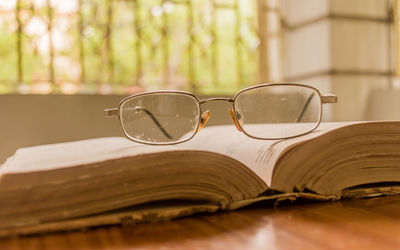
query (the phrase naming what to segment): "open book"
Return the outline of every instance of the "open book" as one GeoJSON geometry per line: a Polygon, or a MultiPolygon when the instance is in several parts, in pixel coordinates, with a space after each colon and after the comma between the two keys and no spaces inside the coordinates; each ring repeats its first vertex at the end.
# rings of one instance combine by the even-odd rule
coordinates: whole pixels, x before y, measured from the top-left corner
{"type": "Polygon", "coordinates": [[[322,123],[318,130],[302,137],[271,141],[252,139],[239,132],[232,126],[218,126],[205,128],[190,141],[182,144],[166,146],[153,146],[138,144],[119,137],[102,138],[25,148],[20,149],[0,167],[0,236],[75,229],[101,225],[136,223],[169,219],[201,212],[214,212],[220,210],[231,210],[262,200],[294,199],[301,197],[316,199],[331,199],[367,197],[400,193],[400,122],[361,122],[357,123],[322,123]]]}

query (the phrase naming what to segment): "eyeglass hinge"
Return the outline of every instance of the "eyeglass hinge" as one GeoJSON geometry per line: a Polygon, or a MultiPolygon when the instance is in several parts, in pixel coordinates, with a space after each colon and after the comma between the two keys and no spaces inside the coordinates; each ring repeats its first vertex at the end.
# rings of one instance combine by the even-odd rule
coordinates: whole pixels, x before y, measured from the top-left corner
{"type": "Polygon", "coordinates": [[[337,99],[338,99],[336,95],[328,93],[321,93],[321,99],[322,103],[337,103],[337,99]]]}
{"type": "Polygon", "coordinates": [[[104,110],[106,118],[107,117],[118,116],[119,114],[119,110],[118,108],[114,108],[112,109],[106,109],[104,110]]]}

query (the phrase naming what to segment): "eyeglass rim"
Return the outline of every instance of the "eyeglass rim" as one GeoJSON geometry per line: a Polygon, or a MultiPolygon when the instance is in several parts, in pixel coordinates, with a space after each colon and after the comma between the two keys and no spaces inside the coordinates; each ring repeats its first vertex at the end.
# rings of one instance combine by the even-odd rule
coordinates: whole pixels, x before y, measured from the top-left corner
{"type": "Polygon", "coordinates": [[[322,119],[323,111],[322,107],[323,101],[323,97],[320,91],[316,88],[312,86],[304,84],[298,83],[282,82],[284,83],[265,83],[252,86],[243,89],[239,91],[231,98],[212,98],[201,100],[191,92],[176,90],[160,90],[148,91],[132,95],[126,97],[121,100],[118,106],[118,117],[120,122],[120,126],[123,133],[127,138],[133,141],[144,144],[151,145],[170,145],[179,144],[191,140],[197,133],[201,123],[201,112],[202,112],[200,104],[213,100],[223,100],[232,103],[232,106],[234,114],[233,116],[236,122],[236,123],[245,135],[251,138],[262,140],[275,140],[288,139],[302,136],[310,133],[319,127],[322,119]],[[259,88],[272,87],[275,86],[295,86],[307,88],[311,89],[317,93],[319,97],[319,115],[318,120],[314,126],[309,130],[303,133],[291,136],[281,137],[259,137],[251,135],[245,131],[243,127],[240,123],[238,118],[236,114],[235,102],[237,97],[244,92],[259,88]],[[151,95],[154,94],[180,94],[189,96],[193,98],[197,101],[197,106],[199,113],[196,128],[191,136],[182,140],[170,142],[151,142],[139,140],[130,136],[126,131],[122,123],[121,116],[122,111],[121,106],[127,101],[134,98],[146,95],[151,95]]]}
{"type": "Polygon", "coordinates": [[[178,144],[191,140],[196,134],[199,128],[201,121],[201,111],[200,102],[198,98],[193,94],[189,92],[176,90],[160,90],[158,91],[149,91],[129,96],[121,100],[118,106],[118,110],[119,114],[118,115],[120,126],[121,129],[126,138],[127,138],[132,141],[144,144],[151,145],[171,145],[178,144]],[[122,108],[121,108],[123,104],[130,100],[141,96],[149,95],[153,95],[155,94],[176,94],[189,96],[195,99],[196,103],[196,106],[198,110],[198,119],[196,124],[196,128],[190,137],[181,140],[169,142],[155,142],[143,141],[135,138],[129,135],[126,131],[122,121],[122,108]]]}
{"type": "Polygon", "coordinates": [[[252,138],[262,140],[278,140],[294,138],[302,136],[310,133],[320,126],[320,122],[321,124],[323,110],[322,107],[323,102],[322,101],[322,96],[320,91],[316,88],[312,86],[307,85],[298,83],[264,83],[266,84],[262,84],[254,86],[253,86],[243,89],[236,93],[232,99],[233,100],[232,104],[234,115],[235,120],[237,125],[238,125],[244,134],[252,138]],[[317,93],[319,97],[319,114],[318,119],[314,126],[310,129],[303,133],[294,135],[293,136],[277,137],[259,137],[251,135],[247,132],[245,130],[242,125],[239,121],[237,116],[236,115],[236,107],[235,102],[237,97],[244,92],[255,89],[260,88],[270,87],[274,87],[275,86],[294,86],[307,88],[311,89],[317,93]]]}

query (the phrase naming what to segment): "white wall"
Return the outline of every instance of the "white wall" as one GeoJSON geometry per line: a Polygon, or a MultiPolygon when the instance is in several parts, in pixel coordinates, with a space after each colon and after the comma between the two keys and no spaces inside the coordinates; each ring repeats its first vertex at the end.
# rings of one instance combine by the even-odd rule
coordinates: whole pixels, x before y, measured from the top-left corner
{"type": "MultiPolygon", "coordinates": [[[[284,0],[282,5],[283,17],[287,24],[284,37],[284,77],[290,81],[300,82],[312,85],[322,90],[335,93],[338,97],[338,103],[326,108],[324,120],[344,121],[372,119],[374,117],[369,110],[370,106],[367,105],[376,91],[388,90],[391,84],[391,74],[392,70],[389,14],[387,9],[389,0],[284,0]]],[[[386,109],[393,109],[394,105],[386,107],[386,109]]]]}

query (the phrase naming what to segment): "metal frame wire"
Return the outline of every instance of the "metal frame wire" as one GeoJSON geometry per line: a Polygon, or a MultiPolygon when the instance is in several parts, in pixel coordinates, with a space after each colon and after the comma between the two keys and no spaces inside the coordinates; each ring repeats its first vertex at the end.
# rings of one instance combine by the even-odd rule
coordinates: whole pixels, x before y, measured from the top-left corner
{"type": "MultiPolygon", "coordinates": [[[[178,144],[192,139],[195,135],[205,124],[202,120],[203,119],[202,115],[201,105],[211,101],[226,101],[232,103],[231,114],[234,123],[239,130],[251,138],[265,140],[274,140],[287,139],[301,136],[309,133],[315,130],[320,125],[322,117],[322,104],[329,103],[337,103],[337,96],[330,93],[324,93],[311,86],[297,83],[268,83],[246,88],[236,93],[232,98],[216,97],[200,100],[193,94],[189,92],[183,91],[171,90],[151,91],[129,96],[121,100],[117,108],[108,109],[104,110],[106,117],[118,116],[121,129],[125,137],[133,141],[150,145],[169,145],[178,144]],[[306,132],[291,136],[267,138],[259,137],[254,136],[246,132],[241,123],[236,110],[235,100],[242,94],[255,89],[264,88],[275,87],[277,86],[294,86],[311,89],[313,91],[313,95],[317,94],[320,101],[318,119],[314,126],[306,132]],[[181,140],[169,142],[152,142],[139,140],[131,136],[125,129],[121,116],[124,104],[130,100],[143,96],[149,95],[153,95],[155,94],[176,94],[189,96],[197,102],[197,106],[199,117],[194,133],[189,137],[181,140]]],[[[301,116],[308,105],[308,103],[303,109],[301,116]]],[[[159,127],[163,132],[165,130],[159,126],[159,127]]],[[[160,124],[157,120],[156,124],[160,124]]],[[[152,117],[153,120],[157,118],[152,117]]]]}

